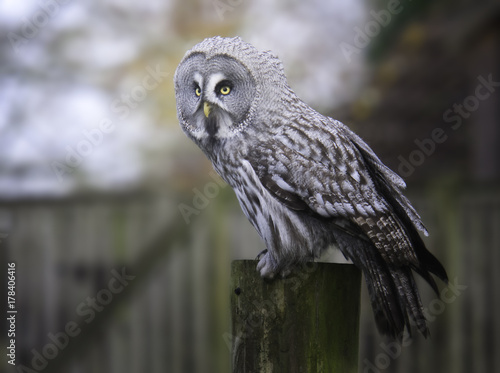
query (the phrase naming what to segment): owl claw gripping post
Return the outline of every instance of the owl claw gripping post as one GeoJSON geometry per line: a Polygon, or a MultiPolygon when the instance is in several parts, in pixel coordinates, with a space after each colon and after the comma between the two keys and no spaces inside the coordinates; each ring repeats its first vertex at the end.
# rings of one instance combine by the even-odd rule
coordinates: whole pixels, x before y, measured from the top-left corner
{"type": "Polygon", "coordinates": [[[437,292],[437,287],[431,273],[447,283],[447,275],[441,264],[426,248],[417,231],[428,234],[419,216],[403,193],[405,182],[384,165],[364,141],[339,121],[321,115],[298,98],[288,85],[281,62],[270,51],[262,52],[238,38],[214,37],[203,41],[188,51],[178,66],[174,77],[178,116],[182,129],[202,149],[220,175],[234,190],[244,213],[264,241],[267,249],[259,257],[257,268],[262,276],[271,278],[276,274],[286,273],[295,265],[318,257],[330,244],[336,244],[345,256],[361,269],[365,277],[377,325],[380,332],[398,338],[414,324],[425,337],[429,333],[412,271],[418,272],[437,292]]]}

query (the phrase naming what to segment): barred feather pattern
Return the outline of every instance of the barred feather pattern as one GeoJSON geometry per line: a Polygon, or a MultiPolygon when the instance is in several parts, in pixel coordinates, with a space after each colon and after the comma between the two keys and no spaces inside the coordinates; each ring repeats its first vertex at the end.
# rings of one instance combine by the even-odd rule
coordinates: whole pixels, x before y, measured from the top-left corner
{"type": "Polygon", "coordinates": [[[406,327],[409,332],[413,324],[426,337],[428,333],[422,305],[412,271],[421,275],[437,290],[432,274],[447,282],[447,275],[441,264],[426,248],[418,233],[428,234],[419,216],[403,193],[405,182],[381,162],[368,145],[346,126],[338,121],[320,114],[299,99],[289,87],[280,61],[271,52],[260,52],[239,38],[229,39],[217,37],[205,40],[187,53],[176,72],[176,95],[180,87],[184,61],[189,61],[192,54],[203,54],[208,62],[214,56],[223,56],[237,61],[249,71],[255,92],[250,106],[241,119],[228,127],[229,118],[236,118],[241,109],[238,105],[231,113],[222,101],[209,116],[213,130],[208,134],[202,130],[192,131],[196,126],[187,119],[188,110],[183,108],[181,95],[177,95],[178,113],[181,126],[187,134],[205,153],[221,176],[234,190],[244,213],[265,243],[267,250],[260,258],[257,267],[263,277],[271,278],[278,274],[285,274],[296,264],[318,258],[329,245],[335,244],[364,274],[377,325],[381,333],[401,338],[406,327]]]}

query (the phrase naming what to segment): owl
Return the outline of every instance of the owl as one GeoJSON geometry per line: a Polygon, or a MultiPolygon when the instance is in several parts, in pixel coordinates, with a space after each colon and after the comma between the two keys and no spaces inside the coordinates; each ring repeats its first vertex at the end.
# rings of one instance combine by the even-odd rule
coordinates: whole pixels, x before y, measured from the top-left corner
{"type": "Polygon", "coordinates": [[[280,60],[269,51],[260,51],[240,38],[213,37],[202,41],[187,52],[176,70],[174,78],[178,119],[184,132],[206,155],[219,175],[232,187],[244,213],[264,241],[266,248],[258,257],[257,269],[264,278],[285,274],[298,264],[316,259],[331,245],[336,245],[346,258],[363,271],[377,326],[381,333],[401,339],[406,328],[410,333],[412,324],[426,337],[428,329],[413,272],[419,274],[438,292],[433,274],[447,283],[447,274],[440,262],[427,250],[418,232],[428,234],[419,216],[403,193],[405,182],[385,165],[365,142],[341,122],[318,113],[300,99],[289,86],[280,60]]]}

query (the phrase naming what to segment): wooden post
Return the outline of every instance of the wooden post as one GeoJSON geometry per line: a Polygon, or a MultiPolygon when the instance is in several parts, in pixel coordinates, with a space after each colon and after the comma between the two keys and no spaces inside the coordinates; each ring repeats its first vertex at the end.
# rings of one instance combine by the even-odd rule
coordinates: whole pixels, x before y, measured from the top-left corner
{"type": "Polygon", "coordinates": [[[239,373],[319,372],[328,373],[358,373],[358,347],[360,288],[360,271],[352,265],[325,263],[308,263],[285,279],[263,280],[256,270],[257,261],[247,260],[240,260],[232,262],[231,285],[232,347],[232,371],[239,373]]]}

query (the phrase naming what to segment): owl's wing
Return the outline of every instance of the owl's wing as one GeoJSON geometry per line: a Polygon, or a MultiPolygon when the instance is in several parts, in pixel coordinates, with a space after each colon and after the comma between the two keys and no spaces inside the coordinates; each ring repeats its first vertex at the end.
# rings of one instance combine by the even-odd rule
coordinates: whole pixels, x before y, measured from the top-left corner
{"type": "Polygon", "coordinates": [[[428,271],[432,272],[442,279],[446,281],[446,274],[442,266],[426,248],[419,235],[417,229],[427,232],[415,210],[401,192],[405,185],[399,176],[383,165],[367,144],[340,122],[335,121],[311,128],[304,126],[286,126],[281,134],[262,144],[249,156],[249,161],[265,187],[272,195],[291,209],[308,211],[326,218],[340,218],[344,221],[343,228],[356,234],[360,231],[370,240],[380,253],[386,263],[397,266],[410,266],[423,276],[437,292],[437,286],[428,271]]]}
{"type": "Polygon", "coordinates": [[[430,273],[434,273],[447,283],[447,275],[441,264],[426,248],[416,229],[427,233],[418,215],[409,202],[401,193],[405,185],[401,178],[386,167],[360,138],[339,122],[335,121],[312,127],[306,123],[286,126],[280,134],[263,143],[253,151],[248,160],[264,186],[274,197],[293,210],[316,214],[331,220],[341,231],[336,237],[341,251],[362,270],[365,276],[378,328],[381,332],[401,339],[405,327],[411,332],[410,317],[424,336],[428,334],[423,308],[411,270],[415,270],[438,292],[437,286],[430,273]]]}
{"type": "Polygon", "coordinates": [[[249,161],[263,184],[279,200],[292,209],[309,209],[324,217],[342,217],[350,219],[359,215],[368,216],[387,211],[387,205],[378,194],[370,172],[357,146],[341,131],[301,128],[290,126],[282,133],[261,144],[249,155],[249,161]]]}

